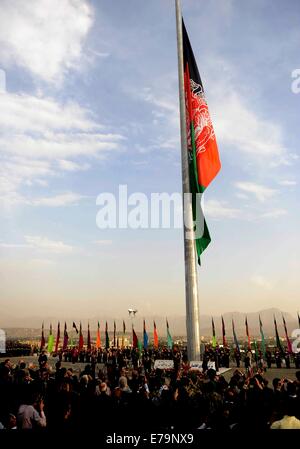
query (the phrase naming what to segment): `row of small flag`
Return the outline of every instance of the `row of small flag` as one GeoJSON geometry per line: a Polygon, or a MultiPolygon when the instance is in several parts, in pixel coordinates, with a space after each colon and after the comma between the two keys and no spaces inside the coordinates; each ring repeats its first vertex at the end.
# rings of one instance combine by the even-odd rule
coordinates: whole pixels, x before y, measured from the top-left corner
{"type": "MultiPolygon", "coordinates": [[[[50,324],[50,329],[48,338],[47,351],[50,353],[54,352],[57,353],[60,345],[61,337],[60,322],[58,322],[56,337],[56,339],[54,339],[52,324],[50,324]]],[[[147,349],[149,345],[149,337],[146,328],[145,320],[143,320],[143,342],[139,341],[132,323],[132,344],[133,348],[142,349],[142,348],[147,349]]],[[[74,341],[71,335],[70,339],[67,329],[67,324],[65,321],[62,342],[62,350],[64,351],[69,347],[74,347],[74,341]]],[[[84,346],[84,340],[81,321],[78,329],[75,322],[73,322],[72,327],[78,335],[78,350],[81,351],[84,346]]],[[[98,320],[95,347],[98,349],[102,347],[100,328],[100,324],[98,320]]],[[[170,332],[168,320],[166,320],[167,338],[167,345],[170,350],[173,346],[173,340],[170,332]]],[[[153,347],[158,349],[158,335],[155,320],[153,323],[154,328],[153,331],[153,347]]],[[[106,349],[110,348],[111,343],[109,337],[108,324],[106,321],[105,330],[105,343],[104,345],[106,349]]],[[[119,347],[119,340],[117,337],[117,330],[116,323],[114,320],[113,347],[119,347]]],[[[46,348],[46,342],[44,328],[44,322],[42,325],[42,332],[40,346],[41,351],[46,348]]],[[[88,323],[87,339],[86,346],[88,350],[92,349],[91,333],[89,324],[88,323]]],[[[126,327],[125,321],[123,320],[122,346],[124,346],[126,327]]]]}
{"type": "MultiPolygon", "coordinates": [[[[265,336],[264,334],[262,320],[259,314],[259,324],[261,339],[261,351],[265,357],[266,351],[265,336]]],[[[279,335],[277,323],[275,316],[273,316],[274,322],[276,344],[277,348],[282,352],[284,351],[279,335]]],[[[284,316],[282,315],[283,324],[284,328],[287,345],[287,349],[290,354],[293,352],[292,348],[292,344],[290,339],[288,333],[286,322],[284,316]]],[[[245,326],[248,345],[248,350],[251,350],[251,341],[248,323],[247,317],[246,315],[245,322],[245,326]]],[[[222,315],[221,319],[222,323],[222,338],[223,346],[227,347],[225,323],[222,315]]],[[[214,319],[212,317],[212,346],[216,348],[217,344],[214,319]]],[[[232,318],[232,330],[234,343],[237,350],[240,351],[239,345],[235,330],[234,320],[232,318]]],[[[298,324],[300,329],[300,317],[298,312],[298,324]]],[[[254,339],[254,349],[257,350],[257,345],[254,339]]]]}

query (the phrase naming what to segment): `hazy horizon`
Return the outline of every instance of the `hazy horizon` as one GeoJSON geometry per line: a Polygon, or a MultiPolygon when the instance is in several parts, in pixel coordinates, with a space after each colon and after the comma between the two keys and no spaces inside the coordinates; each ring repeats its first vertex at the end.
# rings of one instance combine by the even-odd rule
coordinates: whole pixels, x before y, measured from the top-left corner
{"type": "MultiPolygon", "coordinates": [[[[104,192],[117,193],[120,184],[128,186],[128,193],[181,192],[181,179],[176,39],[174,1],[148,1],[114,2],[83,0],[79,2],[52,0],[26,2],[3,0],[0,11],[0,141],[0,290],[1,324],[36,317],[90,318],[107,316],[125,318],[129,307],[137,308],[140,316],[185,315],[183,234],[181,229],[117,229],[101,230],[96,226],[97,196],[104,192]]],[[[299,309],[300,273],[299,160],[299,96],[292,91],[292,72],[299,67],[300,3],[294,0],[284,4],[278,0],[255,0],[251,2],[232,0],[182,1],[183,15],[202,79],[217,139],[222,165],[221,172],[205,192],[204,209],[212,241],[203,255],[199,275],[200,315],[218,315],[236,310],[245,313],[276,307],[295,317],[299,309]]]]}
{"type": "MultiPolygon", "coordinates": [[[[71,319],[63,316],[31,316],[33,317],[24,316],[20,319],[12,318],[5,316],[0,318],[0,327],[7,329],[8,334],[12,336],[14,329],[34,330],[39,335],[41,331],[42,322],[47,335],[51,324],[55,334],[58,321],[62,330],[65,322],[67,325],[68,332],[75,333],[71,324],[75,322],[78,328],[81,322],[83,332],[86,333],[89,324],[91,332],[95,333],[99,321],[101,332],[104,333],[105,325],[107,321],[109,332],[113,332],[115,322],[117,331],[122,333],[124,320],[127,333],[131,333],[131,327],[133,324],[137,332],[142,332],[143,328],[143,321],[145,321],[147,331],[151,333],[153,329],[153,321],[155,321],[157,328],[160,333],[165,331],[167,318],[172,333],[179,335],[185,335],[186,331],[185,322],[185,314],[177,315],[170,313],[165,317],[151,314],[149,315],[141,315],[138,311],[135,317],[127,315],[120,317],[106,315],[98,316],[91,316],[87,319],[73,315],[71,319]]],[[[221,317],[222,315],[226,328],[226,334],[230,336],[232,333],[232,320],[234,320],[236,333],[240,335],[245,335],[245,319],[246,315],[251,334],[260,335],[259,320],[260,317],[266,335],[274,333],[274,323],[273,318],[276,318],[279,331],[284,335],[282,316],[284,316],[287,326],[289,334],[295,329],[299,327],[297,317],[279,309],[271,308],[250,313],[232,312],[213,316],[217,335],[221,335],[222,324],[221,317]]],[[[201,335],[211,335],[211,315],[200,314],[200,325],[201,335]]]]}

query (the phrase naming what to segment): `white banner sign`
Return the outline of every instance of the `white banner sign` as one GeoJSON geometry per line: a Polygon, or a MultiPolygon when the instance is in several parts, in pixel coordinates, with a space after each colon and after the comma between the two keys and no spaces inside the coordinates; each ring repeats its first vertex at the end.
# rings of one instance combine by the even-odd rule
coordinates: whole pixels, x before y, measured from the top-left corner
{"type": "MultiPolygon", "coordinates": [[[[198,370],[202,371],[202,361],[194,361],[190,362],[190,370],[198,370]]],[[[208,361],[207,365],[208,367],[208,369],[214,369],[215,371],[215,362],[213,361],[208,361]]]]}
{"type": "Polygon", "coordinates": [[[174,369],[174,361],[172,360],[155,360],[154,367],[154,369],[163,369],[161,370],[168,369],[174,369]]]}

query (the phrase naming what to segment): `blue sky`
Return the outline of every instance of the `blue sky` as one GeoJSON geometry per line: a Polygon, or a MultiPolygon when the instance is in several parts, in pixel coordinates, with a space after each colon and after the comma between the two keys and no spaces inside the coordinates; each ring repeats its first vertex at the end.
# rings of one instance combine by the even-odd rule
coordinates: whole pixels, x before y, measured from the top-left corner
{"type": "MultiPolygon", "coordinates": [[[[128,192],[181,192],[177,63],[174,2],[170,0],[93,1],[49,0],[35,1],[3,0],[0,14],[0,68],[6,77],[6,87],[2,86],[0,96],[0,196],[2,223],[0,234],[0,287],[1,303],[8,316],[40,314],[41,305],[45,314],[70,317],[75,314],[86,318],[102,314],[122,316],[128,306],[135,306],[145,315],[185,312],[182,230],[99,230],[96,225],[96,196],[102,192],[117,192],[119,184],[128,184],[128,192]]],[[[299,161],[299,112],[300,96],[291,92],[292,71],[299,68],[300,2],[215,0],[200,2],[182,1],[183,13],[206,93],[222,160],[222,170],[205,194],[205,211],[213,242],[203,256],[203,264],[199,271],[200,310],[204,313],[217,313],[235,310],[246,312],[275,306],[294,314],[299,308],[299,161]]]]}

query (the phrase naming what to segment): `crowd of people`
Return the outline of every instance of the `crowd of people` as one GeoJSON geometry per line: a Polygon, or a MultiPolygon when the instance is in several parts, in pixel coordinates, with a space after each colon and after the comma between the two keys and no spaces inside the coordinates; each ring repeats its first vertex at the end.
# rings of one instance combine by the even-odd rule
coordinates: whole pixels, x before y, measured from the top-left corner
{"type": "MultiPolygon", "coordinates": [[[[300,352],[295,354],[291,354],[286,350],[283,351],[277,348],[272,351],[268,348],[264,355],[261,350],[254,351],[246,350],[242,352],[239,350],[227,347],[220,347],[218,346],[214,348],[210,345],[206,345],[202,357],[204,370],[207,370],[208,362],[213,361],[217,370],[221,367],[229,368],[233,362],[238,369],[243,365],[247,370],[253,363],[260,368],[265,369],[274,366],[278,368],[289,368],[293,366],[297,369],[300,369],[300,352]]],[[[89,350],[84,349],[79,351],[77,347],[73,347],[65,350],[60,350],[57,354],[53,354],[58,360],[71,363],[87,363],[96,364],[109,362],[111,358],[115,357],[119,359],[118,364],[130,361],[137,367],[141,358],[138,350],[134,350],[130,347],[122,348],[99,349],[89,350]],[[112,349],[115,351],[112,357],[112,349]]],[[[174,351],[163,346],[156,349],[143,350],[143,363],[152,363],[157,359],[170,359],[174,358],[174,351]]],[[[184,354],[184,351],[175,351],[175,354],[181,353],[184,354]]]]}
{"type": "Polygon", "coordinates": [[[213,359],[217,363],[226,365],[229,361],[225,349],[222,353],[224,358],[217,361],[214,350],[207,348],[203,361],[203,371],[191,370],[184,350],[164,348],[158,351],[145,351],[141,354],[136,350],[127,348],[116,350],[110,350],[88,355],[89,361],[81,372],[77,373],[73,367],[63,367],[59,356],[54,367],[50,366],[46,352],[41,352],[39,359],[39,366],[28,365],[22,359],[15,367],[8,358],[0,364],[0,429],[30,429],[41,428],[70,431],[100,428],[104,431],[115,429],[148,431],[155,429],[161,431],[206,429],[221,430],[293,428],[300,428],[300,371],[297,370],[295,379],[277,378],[269,385],[265,375],[265,368],[251,361],[247,369],[235,369],[231,377],[226,380],[217,370],[205,365],[207,360],[213,359]],[[155,357],[174,361],[173,368],[169,370],[153,368],[155,357]]]}

